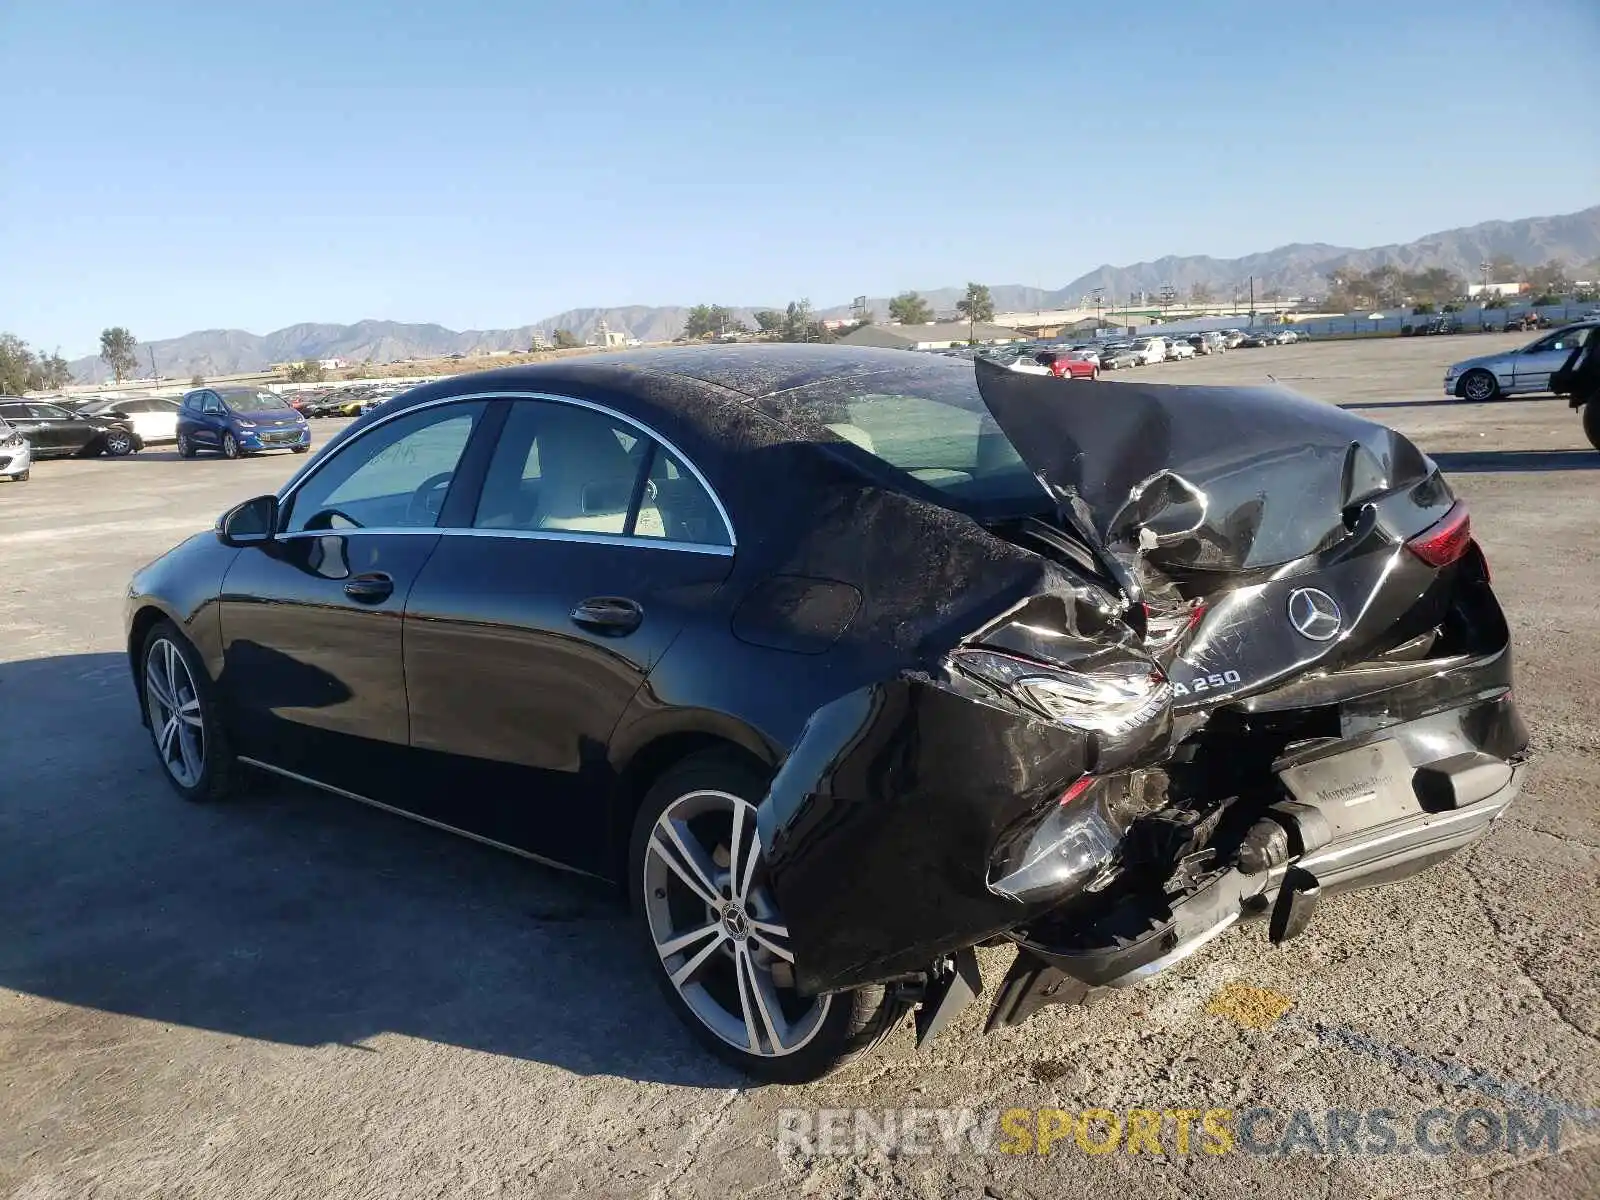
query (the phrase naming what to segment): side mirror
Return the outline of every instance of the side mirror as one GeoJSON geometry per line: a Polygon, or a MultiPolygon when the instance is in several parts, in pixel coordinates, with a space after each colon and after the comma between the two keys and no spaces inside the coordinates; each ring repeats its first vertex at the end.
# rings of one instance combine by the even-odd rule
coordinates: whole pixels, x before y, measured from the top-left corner
{"type": "Polygon", "coordinates": [[[265,495],[248,500],[227,511],[217,520],[216,531],[219,541],[228,546],[239,547],[272,541],[275,536],[279,515],[278,498],[274,495],[265,495]]]}

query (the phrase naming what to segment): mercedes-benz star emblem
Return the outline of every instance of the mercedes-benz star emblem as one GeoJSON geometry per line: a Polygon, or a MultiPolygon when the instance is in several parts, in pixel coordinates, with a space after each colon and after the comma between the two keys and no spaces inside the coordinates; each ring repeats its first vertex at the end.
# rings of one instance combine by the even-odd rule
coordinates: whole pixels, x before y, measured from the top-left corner
{"type": "Polygon", "coordinates": [[[1339,634],[1342,622],[1341,610],[1336,600],[1325,592],[1315,588],[1298,588],[1289,595],[1287,605],[1288,618],[1294,629],[1307,639],[1319,642],[1329,641],[1339,634]]]}

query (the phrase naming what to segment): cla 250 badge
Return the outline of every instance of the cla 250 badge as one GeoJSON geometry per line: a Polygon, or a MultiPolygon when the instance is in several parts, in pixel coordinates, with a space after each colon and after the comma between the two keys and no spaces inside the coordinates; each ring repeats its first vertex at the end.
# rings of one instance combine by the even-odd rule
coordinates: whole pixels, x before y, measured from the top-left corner
{"type": "Polygon", "coordinates": [[[1195,677],[1186,684],[1177,680],[1172,680],[1173,693],[1175,697],[1218,690],[1241,682],[1240,673],[1236,670],[1228,670],[1224,672],[1195,677]]]}

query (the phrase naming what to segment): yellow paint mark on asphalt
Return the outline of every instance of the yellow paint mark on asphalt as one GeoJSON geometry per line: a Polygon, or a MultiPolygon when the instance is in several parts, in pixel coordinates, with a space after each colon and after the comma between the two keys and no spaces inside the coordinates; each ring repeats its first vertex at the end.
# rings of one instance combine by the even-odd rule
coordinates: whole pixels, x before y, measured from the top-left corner
{"type": "Polygon", "coordinates": [[[1207,1013],[1225,1018],[1247,1029],[1268,1029],[1294,1007],[1294,1001],[1288,996],[1272,989],[1240,983],[1230,983],[1214,994],[1204,1009],[1207,1013]]]}

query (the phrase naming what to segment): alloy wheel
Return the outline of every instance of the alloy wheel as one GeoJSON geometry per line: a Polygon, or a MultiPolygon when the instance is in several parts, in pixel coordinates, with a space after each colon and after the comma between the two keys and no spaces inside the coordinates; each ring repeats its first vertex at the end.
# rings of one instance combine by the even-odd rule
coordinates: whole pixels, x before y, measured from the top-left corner
{"type": "Polygon", "coordinates": [[[224,434],[222,445],[222,451],[225,457],[232,459],[239,457],[239,450],[237,442],[232,432],[224,434]]]}
{"type": "Polygon", "coordinates": [[[833,997],[803,997],[795,990],[788,930],[769,892],[753,804],[728,792],[697,789],[669,803],[653,826],[643,862],[643,902],[650,933],[664,971],[684,1003],[707,1028],[736,1050],[766,1059],[792,1054],[808,1044],[821,1029],[833,997]]]}
{"type": "Polygon", "coordinates": [[[1469,375],[1464,384],[1463,391],[1465,398],[1475,401],[1482,401],[1490,399],[1494,395],[1497,386],[1494,378],[1485,372],[1474,372],[1469,375]]]}
{"type": "Polygon", "coordinates": [[[131,452],[132,446],[131,438],[127,434],[120,431],[114,431],[106,438],[106,449],[113,456],[122,456],[131,452]]]}
{"type": "Polygon", "coordinates": [[[200,698],[187,664],[177,646],[165,637],[152,642],[146,656],[144,680],[146,701],[151,730],[162,763],[174,780],[183,788],[194,788],[200,780],[205,764],[206,739],[200,698]]]}

